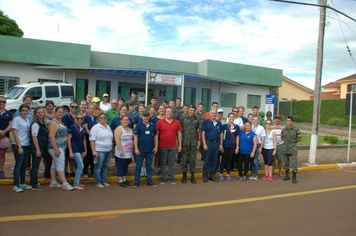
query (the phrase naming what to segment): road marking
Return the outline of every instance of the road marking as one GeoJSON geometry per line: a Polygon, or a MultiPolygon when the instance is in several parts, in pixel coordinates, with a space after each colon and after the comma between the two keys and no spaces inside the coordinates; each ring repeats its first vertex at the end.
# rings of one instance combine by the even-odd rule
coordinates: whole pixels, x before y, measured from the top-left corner
{"type": "Polygon", "coordinates": [[[356,171],[353,171],[344,169],[340,169],[338,170],[347,172],[356,173],[356,171]]]}
{"type": "Polygon", "coordinates": [[[0,217],[0,222],[4,222],[25,221],[29,220],[56,219],[69,218],[88,217],[92,217],[129,214],[139,213],[154,212],[164,211],[179,210],[201,208],[234,204],[252,202],[291,197],[321,193],[351,189],[355,189],[356,185],[350,185],[352,186],[347,186],[314,190],[282,194],[266,196],[250,198],[242,199],[221,201],[217,202],[202,203],[196,204],[182,205],[159,207],[148,208],[130,209],[118,210],[104,211],[88,212],[66,213],[31,215],[13,216],[5,217],[0,217]]]}

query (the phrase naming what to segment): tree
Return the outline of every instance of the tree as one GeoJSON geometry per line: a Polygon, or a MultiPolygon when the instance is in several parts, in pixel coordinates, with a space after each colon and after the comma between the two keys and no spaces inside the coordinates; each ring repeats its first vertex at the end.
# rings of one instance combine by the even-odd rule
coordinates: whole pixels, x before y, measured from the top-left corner
{"type": "Polygon", "coordinates": [[[0,35],[4,35],[18,37],[23,37],[24,33],[19,27],[16,22],[16,21],[10,18],[6,15],[0,10],[0,35]]]}

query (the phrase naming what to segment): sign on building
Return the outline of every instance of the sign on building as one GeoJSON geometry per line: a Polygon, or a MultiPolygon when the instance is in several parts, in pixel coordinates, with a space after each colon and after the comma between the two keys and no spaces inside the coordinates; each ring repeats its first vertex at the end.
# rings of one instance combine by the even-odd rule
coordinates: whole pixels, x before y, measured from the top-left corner
{"type": "Polygon", "coordinates": [[[181,85],[182,83],[182,75],[175,75],[163,74],[152,72],[150,72],[148,83],[164,84],[177,85],[181,85]]]}

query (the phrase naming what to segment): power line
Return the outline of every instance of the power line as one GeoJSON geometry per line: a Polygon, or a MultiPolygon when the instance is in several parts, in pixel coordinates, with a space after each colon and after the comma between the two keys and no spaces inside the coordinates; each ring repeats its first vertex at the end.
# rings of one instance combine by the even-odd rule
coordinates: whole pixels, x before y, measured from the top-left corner
{"type": "Polygon", "coordinates": [[[308,3],[297,2],[284,0],[268,0],[271,1],[280,2],[284,3],[288,3],[301,5],[305,5],[319,7],[327,8],[332,10],[356,22],[356,19],[355,19],[340,11],[332,7],[325,5],[314,4],[308,3]]]}

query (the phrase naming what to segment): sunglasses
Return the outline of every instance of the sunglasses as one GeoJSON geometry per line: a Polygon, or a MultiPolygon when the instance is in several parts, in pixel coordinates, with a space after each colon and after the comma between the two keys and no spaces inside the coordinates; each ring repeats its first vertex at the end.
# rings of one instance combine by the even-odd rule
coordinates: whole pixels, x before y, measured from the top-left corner
{"type": "Polygon", "coordinates": [[[69,107],[77,109],[79,107],[77,106],[71,106],[69,107]]]}
{"type": "Polygon", "coordinates": [[[0,101],[0,103],[6,103],[6,101],[0,101]]]}
{"type": "Polygon", "coordinates": [[[83,118],[75,118],[78,120],[83,120],[83,118]]]}
{"type": "Polygon", "coordinates": [[[232,111],[235,112],[239,112],[236,110],[232,111]]]}

